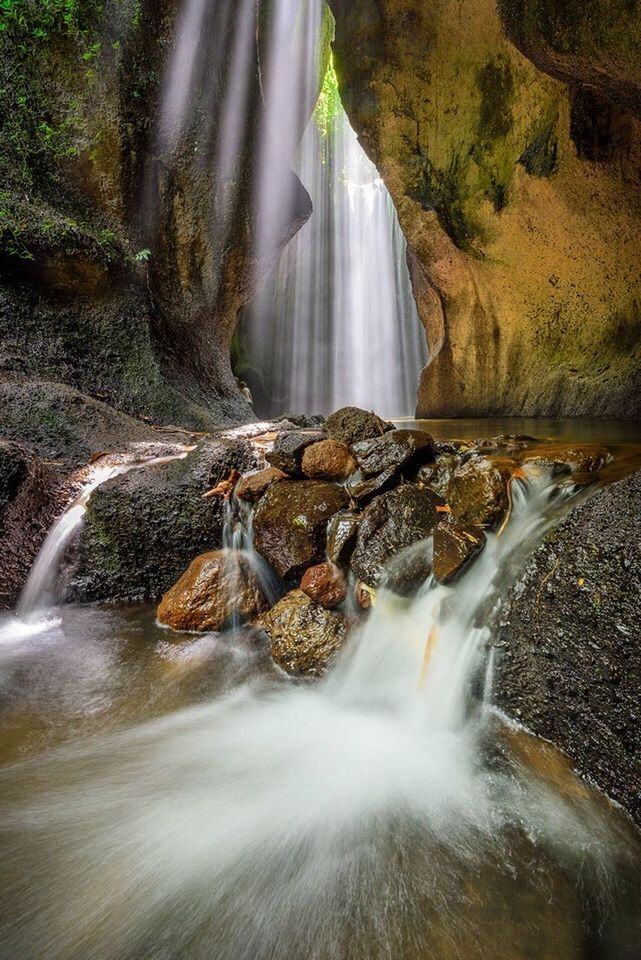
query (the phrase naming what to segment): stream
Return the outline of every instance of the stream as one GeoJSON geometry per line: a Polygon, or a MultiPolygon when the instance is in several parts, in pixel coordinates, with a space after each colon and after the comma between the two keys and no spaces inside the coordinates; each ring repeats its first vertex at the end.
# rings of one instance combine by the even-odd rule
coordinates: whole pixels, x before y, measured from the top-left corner
{"type": "MultiPolygon", "coordinates": [[[[274,665],[258,630],[237,626],[222,634],[178,635],[157,626],[150,606],[57,606],[47,612],[44,629],[8,639],[2,632],[17,617],[4,614],[0,645],[0,881],[0,957],[4,960],[452,960],[637,960],[639,945],[641,841],[623,813],[574,775],[566,758],[501,715],[492,705],[494,651],[489,623],[498,598],[542,536],[584,491],[562,484],[543,470],[528,467],[513,485],[511,519],[500,535],[491,534],[479,560],[451,587],[429,581],[410,599],[381,590],[374,608],[321,682],[293,681],[274,665]]],[[[592,429],[589,440],[609,440],[616,453],[609,480],[639,461],[637,437],[608,425],[592,429]]],[[[507,425],[476,423],[474,435],[500,433],[507,425]]],[[[562,428],[538,423],[538,433],[559,438],[562,428]]],[[[465,421],[448,425],[449,435],[466,436],[465,421]]],[[[248,542],[232,534],[226,545],[247,550],[248,542]]]]}

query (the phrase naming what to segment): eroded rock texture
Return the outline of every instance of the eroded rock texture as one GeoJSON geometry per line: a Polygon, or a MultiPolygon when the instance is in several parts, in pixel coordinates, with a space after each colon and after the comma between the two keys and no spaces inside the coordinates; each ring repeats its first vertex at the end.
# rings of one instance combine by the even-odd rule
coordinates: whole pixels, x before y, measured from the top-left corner
{"type": "Polygon", "coordinates": [[[546,538],[529,563],[519,584],[511,591],[499,633],[498,693],[501,705],[538,734],[554,742],[570,756],[576,767],[626,808],[641,824],[641,713],[639,702],[641,663],[639,640],[639,604],[641,600],[641,474],[637,473],[599,492],[574,510],[558,528],[546,538]]]}
{"type": "Polygon", "coordinates": [[[351,121],[391,192],[409,245],[409,266],[432,357],[419,386],[418,413],[427,416],[504,413],[637,416],[641,411],[640,129],[639,6],[608,0],[561,4],[542,0],[502,0],[499,11],[493,0],[330,0],[337,21],[335,49],[340,88],[351,121]]]}
{"type": "MultiPolygon", "coordinates": [[[[201,5],[202,21],[191,39],[184,31],[185,6],[173,0],[89,0],[79,5],[53,5],[27,0],[5,12],[0,37],[0,116],[0,369],[61,381],[133,414],[146,414],[161,422],[208,427],[253,419],[251,410],[236,386],[230,362],[230,346],[237,315],[282,247],[311,213],[310,199],[282,156],[271,174],[275,215],[270,234],[257,250],[254,207],[256,142],[265,118],[258,66],[259,24],[242,23],[247,46],[243,97],[230,88],[235,46],[233,31],[241,28],[233,0],[201,5]],[[283,198],[273,182],[277,179],[287,188],[283,198]]],[[[269,20],[269,3],[260,4],[260,18],[269,20]]]]}

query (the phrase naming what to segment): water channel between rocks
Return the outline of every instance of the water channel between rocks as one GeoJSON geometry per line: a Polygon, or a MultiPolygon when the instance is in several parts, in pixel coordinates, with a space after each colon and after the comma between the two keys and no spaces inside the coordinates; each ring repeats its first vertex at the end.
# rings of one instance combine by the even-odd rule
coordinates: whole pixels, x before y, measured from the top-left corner
{"type": "MultiPolygon", "coordinates": [[[[368,619],[321,682],[295,682],[276,667],[259,632],[247,627],[202,636],[174,634],[157,626],[151,606],[62,606],[44,629],[0,641],[0,807],[0,960],[384,960],[637,960],[639,946],[641,841],[624,814],[573,774],[565,757],[502,717],[493,707],[486,610],[501,577],[510,577],[559,512],[570,506],[546,476],[532,474],[515,492],[513,514],[503,538],[492,538],[480,560],[453,587],[425,586],[413,600],[382,593],[368,619]],[[437,622],[440,641],[427,657],[426,637],[437,622]]],[[[528,433],[556,440],[607,442],[616,456],[603,479],[612,481],[639,464],[641,447],[634,429],[613,424],[492,421],[421,422],[436,438],[528,433]]]]}

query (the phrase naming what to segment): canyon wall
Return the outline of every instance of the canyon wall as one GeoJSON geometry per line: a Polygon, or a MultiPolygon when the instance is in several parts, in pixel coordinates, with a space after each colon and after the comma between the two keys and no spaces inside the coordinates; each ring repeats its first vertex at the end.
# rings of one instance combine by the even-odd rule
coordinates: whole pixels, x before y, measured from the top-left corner
{"type": "Polygon", "coordinates": [[[641,133],[639,106],[641,16],[638,3],[595,0],[579,5],[533,0],[473,0],[331,0],[336,20],[335,56],[341,94],[348,114],[367,153],[378,167],[394,199],[409,246],[410,271],[431,354],[417,393],[419,416],[455,416],[500,414],[636,417],[641,413],[641,133]]]}
{"type": "Polygon", "coordinates": [[[254,418],[239,390],[230,365],[230,348],[238,310],[247,302],[282,247],[312,212],[308,195],[285,162],[286,202],[281,202],[270,242],[256,251],[254,214],[256,142],[264,131],[263,85],[269,65],[259,51],[259,18],[269,21],[271,0],[244,3],[245,20],[235,0],[205,5],[174,0],[67,0],[46,4],[36,0],[3,5],[0,41],[0,376],[59,381],[134,415],[206,428],[254,418]]]}

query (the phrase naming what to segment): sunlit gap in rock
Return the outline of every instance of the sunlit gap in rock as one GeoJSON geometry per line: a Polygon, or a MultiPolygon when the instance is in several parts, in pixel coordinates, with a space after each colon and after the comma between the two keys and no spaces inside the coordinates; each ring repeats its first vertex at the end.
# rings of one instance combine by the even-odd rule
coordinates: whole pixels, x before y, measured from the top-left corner
{"type": "Polygon", "coordinates": [[[406,244],[391,197],[377,171],[359,143],[341,103],[333,64],[330,60],[320,99],[303,135],[294,168],[312,198],[314,213],[285,249],[272,276],[248,312],[241,335],[245,364],[240,374],[251,381],[257,410],[265,416],[291,411],[325,413],[347,404],[376,408],[391,417],[411,415],[415,408],[417,383],[427,355],[426,344],[413,297],[406,258],[406,244]]]}

